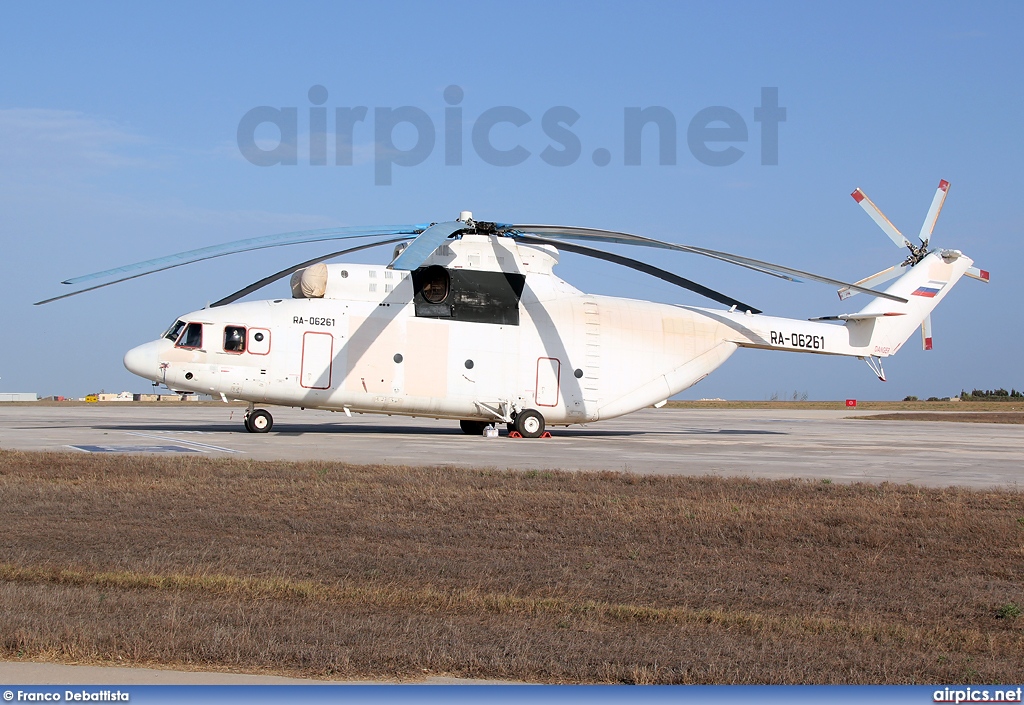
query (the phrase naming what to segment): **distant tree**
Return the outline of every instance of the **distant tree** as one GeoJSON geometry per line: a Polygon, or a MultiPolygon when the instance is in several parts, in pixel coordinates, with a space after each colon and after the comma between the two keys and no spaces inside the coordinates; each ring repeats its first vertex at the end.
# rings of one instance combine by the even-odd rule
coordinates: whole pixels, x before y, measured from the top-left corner
{"type": "Polygon", "coordinates": [[[908,402],[914,402],[918,401],[918,396],[908,395],[903,400],[903,401],[908,402]]]}
{"type": "Polygon", "coordinates": [[[962,390],[960,399],[968,401],[1008,401],[1011,399],[1018,399],[1024,396],[1024,394],[1018,392],[1014,389],[1008,392],[1005,388],[998,388],[994,390],[986,390],[974,389],[969,395],[962,390]]]}

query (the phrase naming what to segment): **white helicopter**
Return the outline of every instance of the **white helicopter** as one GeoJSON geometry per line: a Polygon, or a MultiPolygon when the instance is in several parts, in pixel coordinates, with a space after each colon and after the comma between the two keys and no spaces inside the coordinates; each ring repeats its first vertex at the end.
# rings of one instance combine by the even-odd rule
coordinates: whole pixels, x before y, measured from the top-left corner
{"type": "Polygon", "coordinates": [[[884,381],[881,359],[895,354],[920,325],[926,350],[931,348],[930,313],[964,274],[986,282],[990,277],[958,250],[928,251],[929,240],[950,185],[942,180],[923,224],[918,247],[905,238],[858,188],[852,195],[888,235],[911,252],[903,263],[853,284],[733,254],[606,230],[546,225],[514,225],[477,221],[466,211],[455,221],[421,225],[327,229],[263,237],[195,250],[64,281],[68,285],[112,276],[116,279],[37,303],[48,302],[184,264],[243,251],[304,242],[365,238],[374,240],[289,267],[204,308],[179,317],[160,338],[127,351],[123,362],[130,372],[178,391],[204,393],[250,402],[243,424],[250,433],[269,432],[273,416],[259,404],[459,420],[464,433],[480,434],[506,423],[510,435],[533,438],[545,435],[548,426],[588,423],[616,417],[653,405],[657,407],[713,372],[739,347],[858,357],[884,381]],[[649,264],[584,245],[580,241],[639,245],[703,255],[787,279],[802,278],[840,286],[840,299],[862,292],[874,299],[860,312],[803,320],[766,316],[754,307],[649,264]],[[725,305],[716,309],[586,294],[553,274],[560,250],[596,257],[646,272],[725,305]],[[397,244],[390,265],[324,264],[325,260],[384,244],[397,244]],[[290,274],[292,299],[238,302],[245,296],[290,274]],[[899,275],[884,292],[869,287],[899,275]]]}

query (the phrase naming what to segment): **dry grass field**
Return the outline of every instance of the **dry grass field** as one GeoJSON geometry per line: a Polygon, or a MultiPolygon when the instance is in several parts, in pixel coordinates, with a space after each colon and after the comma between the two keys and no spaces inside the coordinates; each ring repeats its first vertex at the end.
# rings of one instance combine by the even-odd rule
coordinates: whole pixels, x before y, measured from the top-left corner
{"type": "Polygon", "coordinates": [[[0,452],[0,658],[155,665],[335,678],[414,678],[438,674],[545,682],[702,683],[1020,683],[1024,672],[1024,494],[1013,492],[709,478],[651,477],[605,473],[526,472],[223,460],[203,458],[0,452]]]}

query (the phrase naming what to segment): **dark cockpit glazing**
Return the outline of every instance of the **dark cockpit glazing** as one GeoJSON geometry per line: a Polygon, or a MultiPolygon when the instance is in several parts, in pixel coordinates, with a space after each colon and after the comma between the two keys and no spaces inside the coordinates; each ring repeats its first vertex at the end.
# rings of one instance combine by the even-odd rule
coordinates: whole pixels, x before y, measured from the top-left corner
{"type": "Polygon", "coordinates": [[[172,341],[172,342],[176,342],[182,330],[186,326],[186,322],[178,319],[165,331],[162,337],[172,341]]]}

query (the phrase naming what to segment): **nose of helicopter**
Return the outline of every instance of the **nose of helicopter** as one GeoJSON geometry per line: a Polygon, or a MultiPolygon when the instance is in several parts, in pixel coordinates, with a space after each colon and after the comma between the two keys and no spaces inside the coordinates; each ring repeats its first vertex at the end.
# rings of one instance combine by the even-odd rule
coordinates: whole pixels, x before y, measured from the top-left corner
{"type": "Polygon", "coordinates": [[[130,350],[125,355],[123,361],[126,368],[132,373],[149,380],[159,381],[161,376],[160,372],[159,355],[163,347],[163,340],[158,340],[141,345],[130,350]]]}

